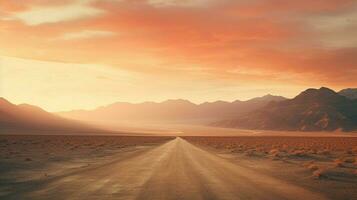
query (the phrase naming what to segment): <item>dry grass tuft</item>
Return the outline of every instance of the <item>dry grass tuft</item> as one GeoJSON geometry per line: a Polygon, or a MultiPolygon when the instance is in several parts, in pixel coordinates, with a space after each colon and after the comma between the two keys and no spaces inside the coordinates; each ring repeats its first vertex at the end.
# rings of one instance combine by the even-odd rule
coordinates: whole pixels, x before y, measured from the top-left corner
{"type": "Polygon", "coordinates": [[[320,151],[317,151],[317,154],[322,155],[328,156],[332,154],[331,153],[329,150],[324,150],[320,151]]]}
{"type": "Polygon", "coordinates": [[[277,149],[273,149],[269,151],[270,156],[271,155],[275,155],[279,154],[279,150],[277,149]]]}
{"type": "Polygon", "coordinates": [[[344,163],[341,159],[337,159],[335,160],[334,161],[334,166],[337,167],[344,167],[344,163]]]}
{"type": "Polygon", "coordinates": [[[334,161],[334,165],[337,167],[343,167],[352,166],[350,165],[356,163],[356,158],[354,157],[341,157],[343,158],[339,158],[335,160],[334,161]]]}
{"type": "Polygon", "coordinates": [[[310,164],[312,165],[307,166],[307,168],[313,171],[315,171],[319,169],[319,166],[315,164],[310,164]]]}
{"type": "Polygon", "coordinates": [[[25,161],[32,161],[32,159],[30,158],[25,158],[25,161]]]}
{"type": "Polygon", "coordinates": [[[343,157],[343,162],[348,163],[352,163],[356,162],[356,158],[354,157],[345,157],[344,159],[343,157]]]}
{"type": "Polygon", "coordinates": [[[325,171],[322,169],[318,169],[320,170],[315,170],[313,173],[313,178],[318,179],[319,179],[323,178],[325,174],[324,175],[325,171]]]}
{"type": "Polygon", "coordinates": [[[292,152],[291,155],[300,157],[307,156],[307,153],[303,150],[296,150],[292,152]]]}

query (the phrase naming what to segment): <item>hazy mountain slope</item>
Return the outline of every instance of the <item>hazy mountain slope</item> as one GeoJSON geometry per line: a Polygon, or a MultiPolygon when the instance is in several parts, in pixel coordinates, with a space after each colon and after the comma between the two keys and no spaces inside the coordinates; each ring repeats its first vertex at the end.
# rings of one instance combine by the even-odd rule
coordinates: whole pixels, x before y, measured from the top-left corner
{"type": "Polygon", "coordinates": [[[197,105],[184,100],[168,100],[162,103],[146,102],[138,104],[134,104],[122,102],[115,103],[107,106],[100,107],[97,109],[91,111],[87,111],[83,110],[58,113],[63,116],[72,118],[76,119],[87,120],[128,120],[132,119],[136,120],[151,119],[149,120],[162,119],[180,119],[183,115],[187,116],[192,115],[197,105]]]}
{"type": "Polygon", "coordinates": [[[64,130],[72,130],[77,131],[95,130],[95,129],[84,124],[71,120],[66,119],[47,112],[42,109],[38,107],[26,104],[15,105],[3,98],[0,98],[0,126],[2,130],[64,130]]]}
{"type": "Polygon", "coordinates": [[[238,116],[264,106],[271,101],[279,101],[287,99],[279,96],[266,95],[266,96],[253,99],[246,101],[240,101],[228,102],[224,101],[208,102],[200,104],[195,104],[188,101],[180,99],[176,100],[168,100],[160,103],[150,102],[135,104],[119,102],[90,111],[81,110],[57,113],[66,117],[83,120],[159,120],[184,120],[207,119],[226,119],[238,116]]]}
{"type": "Polygon", "coordinates": [[[330,131],[338,129],[347,130],[355,130],[357,127],[357,100],[351,100],[337,93],[330,89],[323,87],[319,89],[309,89],[301,93],[293,99],[279,102],[274,102],[262,108],[241,117],[230,120],[219,121],[213,124],[217,126],[234,127],[253,129],[282,130],[318,131],[325,130],[330,131]]]}
{"type": "Polygon", "coordinates": [[[346,97],[350,99],[357,99],[357,88],[346,88],[348,89],[344,89],[338,92],[341,95],[346,97]]]}
{"type": "Polygon", "coordinates": [[[266,105],[270,102],[273,101],[279,101],[286,100],[286,98],[280,96],[266,95],[266,96],[254,98],[246,101],[241,101],[237,100],[232,102],[219,101],[213,102],[209,102],[203,103],[198,105],[198,118],[221,119],[227,119],[245,114],[252,111],[262,107],[266,105]]]}

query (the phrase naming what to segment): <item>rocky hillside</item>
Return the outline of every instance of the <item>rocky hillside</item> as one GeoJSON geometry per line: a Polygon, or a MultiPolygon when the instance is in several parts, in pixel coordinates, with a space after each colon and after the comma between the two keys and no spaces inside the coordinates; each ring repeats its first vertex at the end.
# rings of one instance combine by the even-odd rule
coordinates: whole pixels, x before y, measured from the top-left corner
{"type": "Polygon", "coordinates": [[[339,129],[346,131],[355,130],[357,129],[357,100],[353,100],[339,94],[328,88],[323,87],[319,89],[308,89],[292,99],[279,102],[273,102],[266,106],[244,116],[229,120],[225,120],[216,122],[212,125],[219,126],[240,128],[270,130],[288,130],[311,131],[333,131],[339,129]]]}

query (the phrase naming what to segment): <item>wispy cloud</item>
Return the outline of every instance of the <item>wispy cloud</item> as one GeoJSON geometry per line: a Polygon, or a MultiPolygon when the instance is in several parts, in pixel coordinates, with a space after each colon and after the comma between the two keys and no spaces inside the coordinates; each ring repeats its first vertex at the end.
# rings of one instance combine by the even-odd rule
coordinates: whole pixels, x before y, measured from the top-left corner
{"type": "Polygon", "coordinates": [[[27,24],[32,26],[41,24],[46,23],[53,23],[72,20],[77,19],[94,16],[98,15],[103,13],[103,11],[95,8],[89,5],[88,1],[78,1],[78,0],[71,3],[66,4],[57,6],[35,6],[31,7],[27,10],[20,12],[15,12],[14,17],[21,20],[27,24]]]}
{"type": "Polygon", "coordinates": [[[57,39],[69,40],[84,39],[100,37],[106,37],[116,35],[116,33],[114,32],[105,31],[89,30],[84,30],[77,32],[65,33],[60,37],[57,39]]]}
{"type": "Polygon", "coordinates": [[[148,0],[147,2],[151,5],[159,7],[165,6],[169,6],[174,7],[174,6],[187,7],[191,7],[204,6],[210,3],[214,2],[214,0],[148,0]]]}

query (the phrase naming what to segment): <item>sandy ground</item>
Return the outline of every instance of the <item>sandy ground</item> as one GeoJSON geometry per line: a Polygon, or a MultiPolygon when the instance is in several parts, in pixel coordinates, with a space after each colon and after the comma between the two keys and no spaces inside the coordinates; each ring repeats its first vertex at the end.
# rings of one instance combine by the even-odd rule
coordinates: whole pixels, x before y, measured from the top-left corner
{"type": "MultiPolygon", "coordinates": [[[[8,161],[1,167],[0,188],[0,199],[156,199],[262,199],[266,200],[291,199],[331,199],[328,193],[305,184],[301,184],[291,180],[297,167],[284,164],[278,166],[286,168],[285,173],[291,173],[289,177],[282,176],[283,174],[270,172],[271,166],[277,166],[270,161],[263,163],[267,166],[259,168],[251,164],[251,160],[234,156],[230,157],[217,151],[212,151],[203,147],[194,145],[180,138],[163,143],[166,139],[149,143],[150,145],[138,144],[120,148],[120,151],[111,151],[98,154],[88,153],[82,153],[70,160],[61,160],[48,164],[48,161],[39,162],[39,166],[25,167],[21,166],[35,161],[35,157],[33,161],[22,160],[8,161]],[[18,169],[13,169],[11,165],[18,169]]],[[[111,138],[102,149],[109,147],[114,144],[109,141],[115,140],[111,138]]],[[[263,162],[252,162],[261,165],[263,162]]],[[[352,200],[356,196],[350,196],[352,200]]]]}
{"type": "Polygon", "coordinates": [[[285,180],[296,185],[324,194],[329,199],[356,199],[357,195],[357,137],[346,137],[326,136],[322,137],[282,136],[246,136],[224,137],[199,137],[184,137],[184,139],[195,145],[207,151],[212,152],[237,164],[276,178],[285,180]]]}
{"type": "Polygon", "coordinates": [[[79,171],[100,167],[125,158],[130,155],[139,154],[144,151],[154,148],[159,145],[173,139],[173,137],[154,137],[112,136],[85,136],[53,135],[2,135],[0,138],[0,199],[20,199],[16,195],[12,198],[13,195],[19,193],[26,193],[43,184],[51,180],[66,176],[79,171]]]}

